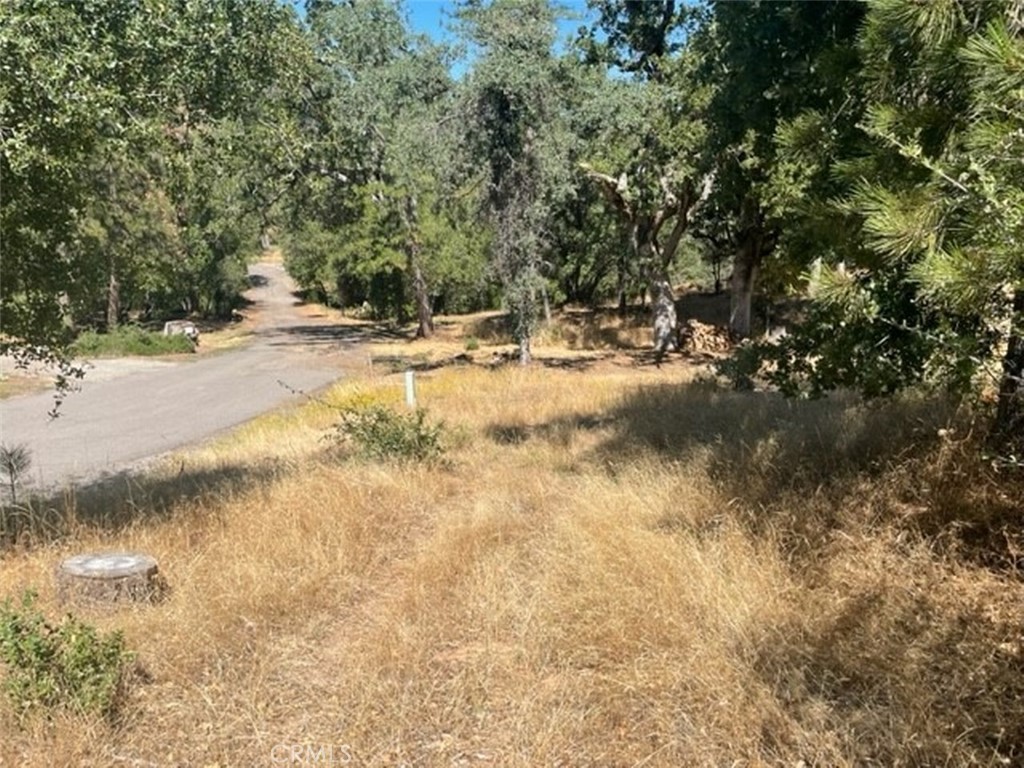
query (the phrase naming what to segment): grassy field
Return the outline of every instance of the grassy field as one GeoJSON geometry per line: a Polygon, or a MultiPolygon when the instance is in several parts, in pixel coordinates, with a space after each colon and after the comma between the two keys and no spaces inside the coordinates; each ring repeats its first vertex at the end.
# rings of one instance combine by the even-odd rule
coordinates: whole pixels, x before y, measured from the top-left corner
{"type": "Polygon", "coordinates": [[[67,554],[113,548],[138,549],[156,555],[173,592],[159,605],[112,611],[79,608],[76,613],[104,630],[119,628],[138,657],[120,719],[110,722],[62,714],[19,721],[5,708],[0,715],[0,765],[191,766],[353,765],[358,766],[995,766],[1024,764],[1024,590],[1020,579],[1022,486],[984,462],[967,412],[935,399],[911,398],[870,406],[846,396],[815,403],[786,402],[770,394],[728,391],[700,379],[698,368],[676,361],[659,369],[618,358],[533,366],[448,366],[419,376],[419,398],[433,422],[444,421],[445,458],[429,464],[368,462],[350,458],[323,440],[345,406],[380,402],[402,408],[401,375],[356,371],[316,403],[256,420],[225,439],[170,459],[163,471],[37,504],[40,520],[0,561],[0,597],[35,587],[49,616],[58,616],[52,569],[67,554]]]}

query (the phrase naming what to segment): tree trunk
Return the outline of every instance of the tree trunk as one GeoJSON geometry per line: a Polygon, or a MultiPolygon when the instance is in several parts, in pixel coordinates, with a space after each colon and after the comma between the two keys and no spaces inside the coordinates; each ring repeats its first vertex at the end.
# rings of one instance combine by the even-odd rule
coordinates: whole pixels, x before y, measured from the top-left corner
{"type": "Polygon", "coordinates": [[[520,336],[518,344],[519,352],[519,361],[522,366],[528,366],[532,360],[531,337],[529,333],[525,333],[520,336]]]}
{"type": "Polygon", "coordinates": [[[749,237],[738,245],[731,280],[731,294],[729,331],[736,338],[742,339],[750,336],[752,328],[752,301],[761,254],[757,237],[749,237]]]}
{"type": "Polygon", "coordinates": [[[514,332],[519,350],[519,360],[521,365],[526,366],[532,361],[532,336],[536,323],[536,304],[533,289],[535,282],[535,268],[532,264],[526,267],[527,275],[520,275],[518,281],[510,281],[505,284],[512,284],[510,302],[514,332]]]}
{"type": "Polygon", "coordinates": [[[994,431],[1001,438],[1020,438],[1024,433],[1024,288],[1018,286],[1013,300],[1010,333],[1005,354],[1002,363],[1003,368],[994,431]]]}
{"type": "Polygon", "coordinates": [[[431,338],[434,331],[434,322],[427,283],[421,269],[421,247],[418,236],[418,215],[416,198],[412,195],[406,195],[404,202],[404,222],[406,229],[406,245],[407,269],[411,279],[418,324],[416,338],[431,338]]]}
{"type": "Polygon", "coordinates": [[[108,286],[107,297],[106,322],[107,330],[112,331],[118,328],[121,310],[120,286],[114,266],[111,263],[108,286]]]}
{"type": "Polygon", "coordinates": [[[107,192],[112,211],[109,219],[107,248],[109,253],[108,257],[109,275],[107,294],[106,327],[108,332],[115,330],[119,324],[121,305],[119,280],[117,276],[116,255],[119,249],[122,234],[121,225],[115,213],[118,198],[116,180],[116,172],[112,166],[108,166],[107,192]]]}
{"type": "Polygon", "coordinates": [[[416,337],[421,338],[431,338],[434,332],[434,325],[431,305],[426,281],[420,268],[417,249],[417,257],[411,257],[409,266],[412,274],[412,282],[418,325],[416,337]]]}
{"type": "Polygon", "coordinates": [[[621,317],[625,317],[628,311],[627,278],[627,266],[625,250],[622,250],[617,266],[617,300],[618,312],[621,317]]]}
{"type": "Polygon", "coordinates": [[[656,357],[660,360],[668,351],[678,351],[677,317],[674,294],[667,274],[661,273],[654,276],[650,283],[650,289],[653,318],[653,338],[656,357]]]}

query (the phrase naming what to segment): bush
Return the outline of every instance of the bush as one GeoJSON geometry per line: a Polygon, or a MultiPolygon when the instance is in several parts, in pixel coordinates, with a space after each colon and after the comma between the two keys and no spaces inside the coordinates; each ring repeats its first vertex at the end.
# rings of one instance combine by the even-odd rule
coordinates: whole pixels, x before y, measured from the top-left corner
{"type": "Polygon", "coordinates": [[[424,409],[417,409],[414,413],[401,414],[383,405],[372,404],[344,409],[336,426],[335,438],[337,442],[352,444],[359,455],[376,460],[406,460],[425,461],[438,458],[444,453],[441,439],[443,424],[428,424],[424,409]]]}
{"type": "Polygon", "coordinates": [[[194,352],[194,345],[185,335],[165,336],[161,333],[148,331],[136,326],[123,326],[110,333],[99,333],[95,331],[84,331],[74,343],[73,350],[76,355],[97,357],[110,356],[148,356],[194,352]]]}
{"type": "Polygon", "coordinates": [[[0,660],[5,665],[4,690],[9,700],[20,716],[40,708],[47,709],[66,708],[79,713],[97,713],[107,716],[115,714],[123,687],[124,672],[135,656],[125,649],[122,635],[118,632],[102,635],[95,628],[68,614],[55,626],[48,623],[35,607],[36,594],[26,591],[17,607],[9,598],[0,605],[0,660]]]}

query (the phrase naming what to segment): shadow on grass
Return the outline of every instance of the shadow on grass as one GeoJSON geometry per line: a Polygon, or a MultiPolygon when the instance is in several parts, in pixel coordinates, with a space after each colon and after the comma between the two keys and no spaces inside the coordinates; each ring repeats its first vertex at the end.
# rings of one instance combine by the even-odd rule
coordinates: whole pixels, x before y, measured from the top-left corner
{"type": "Polygon", "coordinates": [[[729,391],[707,381],[689,384],[652,386],[634,391],[608,414],[619,425],[613,437],[598,450],[611,458],[651,451],[676,460],[699,456],[708,462],[709,475],[732,493],[756,503],[767,503],[780,492],[813,490],[856,474],[878,472],[936,445],[939,429],[948,426],[956,410],[953,402],[922,397],[905,397],[877,403],[865,403],[855,396],[842,394],[816,401],[788,400],[774,393],[729,391]]]}
{"type": "MultiPolygon", "coordinates": [[[[759,648],[755,666],[764,681],[775,689],[777,699],[805,733],[819,732],[847,733],[844,765],[1021,765],[1024,758],[1024,671],[1015,642],[1022,611],[1012,592],[980,598],[967,587],[949,582],[940,571],[907,562],[876,562],[865,552],[866,562],[836,570],[840,575],[820,585],[821,603],[808,605],[808,614],[777,630],[776,640],[759,648]]],[[[835,756],[821,755],[812,760],[814,765],[836,764],[835,756]]]]}
{"type": "Polygon", "coordinates": [[[691,460],[704,462],[712,479],[740,498],[763,503],[782,492],[812,490],[857,474],[879,472],[937,445],[939,430],[949,425],[957,413],[954,403],[938,399],[908,397],[870,404],[854,396],[842,394],[816,401],[789,400],[770,392],[736,392],[709,382],[651,385],[636,389],[599,417],[578,414],[536,425],[494,424],[485,433],[495,442],[511,444],[558,435],[568,429],[610,428],[610,437],[596,449],[596,457],[617,462],[657,454],[672,462],[691,460]]]}
{"type": "Polygon", "coordinates": [[[523,424],[491,424],[485,430],[485,434],[490,440],[503,445],[520,445],[532,439],[538,439],[562,445],[569,444],[573,432],[594,430],[607,425],[609,420],[590,415],[576,414],[542,424],[533,425],[523,424]]]}
{"type": "Polygon", "coordinates": [[[789,540],[789,553],[796,559],[826,543],[834,530],[882,516],[923,533],[924,521],[963,520],[971,502],[970,487],[950,467],[965,467],[974,472],[969,456],[952,463],[941,458],[946,439],[939,432],[962,419],[954,402],[940,398],[907,396],[883,402],[866,403],[854,396],[841,394],[819,401],[793,401],[771,393],[732,391],[708,382],[650,385],[635,389],[598,418],[575,415],[540,424],[496,423],[485,434],[499,444],[518,445],[534,439],[570,446],[574,430],[600,430],[599,443],[589,452],[592,459],[610,472],[638,461],[663,461],[666,467],[689,465],[703,473],[736,513],[744,526],[757,536],[773,531],[789,540]],[[927,511],[911,521],[907,511],[917,507],[927,511]]]}
{"type": "Polygon", "coordinates": [[[1024,537],[1020,524],[1024,476],[997,471],[988,460],[970,409],[958,407],[953,398],[910,394],[870,403],[847,393],[816,401],[788,400],[774,393],[728,391],[706,381],[685,385],[661,385],[635,390],[607,414],[614,427],[608,440],[597,448],[598,458],[609,466],[629,457],[654,454],[672,462],[699,462],[713,483],[742,510],[744,523],[757,536],[770,529],[787,538],[792,557],[815,553],[838,530],[888,525],[958,560],[1018,578],[1024,577],[1024,537]]]}
{"type": "Polygon", "coordinates": [[[187,468],[183,463],[179,470],[145,471],[125,471],[110,475],[88,484],[45,495],[35,495],[18,504],[0,507],[0,552],[13,546],[38,546],[64,538],[82,529],[114,533],[135,525],[166,520],[181,509],[210,498],[225,499],[269,484],[288,470],[288,464],[279,460],[267,460],[259,463],[233,464],[210,468],[187,468]]]}
{"type": "MultiPolygon", "coordinates": [[[[615,356],[612,352],[596,353],[592,352],[574,356],[550,356],[535,353],[531,355],[531,365],[560,370],[583,371],[590,369],[600,362],[615,356]]],[[[493,370],[509,367],[515,367],[520,366],[519,354],[517,350],[504,350],[491,353],[484,359],[480,360],[481,364],[493,370]]]]}

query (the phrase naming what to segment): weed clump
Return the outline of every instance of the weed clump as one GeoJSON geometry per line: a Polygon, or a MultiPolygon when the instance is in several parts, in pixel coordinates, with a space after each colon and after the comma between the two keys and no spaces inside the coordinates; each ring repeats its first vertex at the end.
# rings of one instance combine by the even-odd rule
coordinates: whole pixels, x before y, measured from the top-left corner
{"type": "Polygon", "coordinates": [[[0,659],[6,667],[3,686],[7,699],[20,717],[36,710],[68,709],[76,713],[93,713],[109,716],[115,714],[120,700],[127,667],[135,656],[126,649],[120,632],[102,634],[90,625],[68,613],[57,625],[49,623],[35,606],[36,594],[27,590],[17,606],[9,598],[0,605],[0,659]]]}
{"type": "Polygon", "coordinates": [[[26,445],[20,444],[9,446],[0,442],[0,471],[6,476],[7,484],[12,505],[17,505],[17,488],[20,478],[26,474],[32,463],[31,451],[26,445]]]}
{"type": "Polygon", "coordinates": [[[401,414],[386,406],[377,403],[343,409],[332,438],[337,444],[352,446],[356,454],[364,458],[381,461],[400,460],[421,462],[439,459],[443,453],[442,434],[444,427],[442,423],[428,423],[425,409],[419,408],[413,413],[401,414]]]}
{"type": "Polygon", "coordinates": [[[195,351],[194,343],[185,335],[164,336],[160,333],[145,330],[135,326],[125,326],[108,333],[100,333],[93,331],[83,332],[76,340],[73,347],[76,355],[97,357],[112,356],[149,356],[184,353],[191,353],[195,351]]]}

